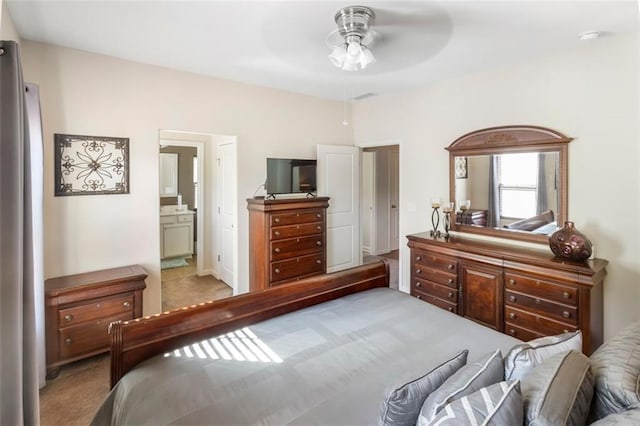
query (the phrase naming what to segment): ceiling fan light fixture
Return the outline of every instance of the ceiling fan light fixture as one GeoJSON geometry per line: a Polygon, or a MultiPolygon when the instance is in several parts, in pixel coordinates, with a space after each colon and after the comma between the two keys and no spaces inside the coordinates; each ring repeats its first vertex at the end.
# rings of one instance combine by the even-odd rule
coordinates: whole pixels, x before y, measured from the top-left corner
{"type": "Polygon", "coordinates": [[[373,22],[375,15],[373,11],[369,8],[361,6],[350,6],[339,10],[335,15],[335,21],[338,27],[337,31],[341,38],[341,44],[337,46],[332,46],[332,52],[329,56],[331,63],[335,66],[343,70],[354,71],[365,68],[376,60],[368,47],[361,42],[369,31],[370,26],[373,22]]]}

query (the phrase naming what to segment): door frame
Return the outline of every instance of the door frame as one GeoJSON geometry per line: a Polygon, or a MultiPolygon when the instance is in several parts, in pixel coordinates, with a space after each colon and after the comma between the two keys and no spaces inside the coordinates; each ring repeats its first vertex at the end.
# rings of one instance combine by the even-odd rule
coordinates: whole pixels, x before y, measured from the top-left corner
{"type": "MultiPolygon", "coordinates": [[[[403,205],[401,203],[403,199],[403,177],[400,171],[403,170],[402,139],[391,138],[390,139],[361,141],[354,141],[354,145],[360,147],[361,149],[381,147],[396,145],[399,147],[398,172],[398,193],[399,205],[403,205]]],[[[410,289],[409,283],[408,279],[405,286],[404,282],[405,269],[408,271],[408,264],[405,268],[405,262],[409,257],[407,244],[401,244],[404,237],[402,231],[404,228],[404,216],[399,208],[398,216],[399,228],[398,236],[399,258],[399,277],[399,290],[408,293],[409,293],[410,289]]]]}
{"type": "MultiPolygon", "coordinates": [[[[197,207],[196,216],[196,220],[197,224],[196,229],[196,272],[198,276],[204,275],[203,257],[204,253],[204,207],[204,195],[203,191],[204,175],[204,169],[202,166],[204,163],[204,142],[166,139],[159,138],[158,151],[160,154],[161,145],[187,147],[195,147],[197,152],[198,166],[198,184],[196,192],[197,207]]],[[[189,132],[176,132],[177,133],[191,133],[189,132]]],[[[160,211],[157,212],[159,217],[160,211]]]]}
{"type": "MultiPolygon", "coordinates": [[[[237,296],[238,292],[239,271],[238,256],[238,155],[237,136],[213,134],[213,139],[215,142],[215,153],[216,163],[214,168],[216,172],[214,177],[215,183],[214,188],[216,189],[215,206],[211,206],[214,208],[215,217],[219,219],[219,213],[216,213],[220,205],[218,196],[221,183],[218,162],[220,155],[220,147],[223,145],[231,145],[233,150],[235,163],[234,166],[235,173],[232,191],[234,195],[234,209],[232,214],[233,228],[233,245],[232,254],[233,258],[232,285],[232,294],[237,296]]],[[[222,272],[220,268],[221,263],[217,258],[217,253],[219,253],[222,246],[221,242],[223,233],[222,230],[223,225],[221,220],[216,220],[216,249],[214,254],[212,252],[214,268],[219,280],[222,276],[222,272]]]]}

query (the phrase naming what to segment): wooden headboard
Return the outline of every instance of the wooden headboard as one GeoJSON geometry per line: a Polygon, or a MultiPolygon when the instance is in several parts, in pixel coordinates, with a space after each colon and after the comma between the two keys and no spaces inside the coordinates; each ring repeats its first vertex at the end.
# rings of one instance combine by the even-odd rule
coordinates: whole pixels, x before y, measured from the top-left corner
{"type": "Polygon", "coordinates": [[[109,330],[111,338],[111,389],[129,371],[142,361],[149,358],[207,338],[229,332],[280,315],[358,292],[389,285],[389,266],[385,260],[330,274],[315,276],[263,290],[240,295],[217,301],[212,301],[142,318],[124,322],[118,321],[111,324],[109,330]]]}

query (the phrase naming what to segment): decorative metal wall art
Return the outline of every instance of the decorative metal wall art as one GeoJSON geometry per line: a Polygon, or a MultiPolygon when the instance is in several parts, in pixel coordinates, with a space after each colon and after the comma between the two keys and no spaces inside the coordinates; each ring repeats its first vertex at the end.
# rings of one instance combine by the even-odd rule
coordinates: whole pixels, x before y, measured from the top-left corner
{"type": "Polygon", "coordinates": [[[458,179],[466,179],[467,177],[467,157],[455,157],[455,165],[454,163],[455,171],[455,178],[458,179]]]}
{"type": "Polygon", "coordinates": [[[54,134],[55,150],[55,196],[114,194],[129,194],[129,138],[123,138],[59,134],[54,134]]]}

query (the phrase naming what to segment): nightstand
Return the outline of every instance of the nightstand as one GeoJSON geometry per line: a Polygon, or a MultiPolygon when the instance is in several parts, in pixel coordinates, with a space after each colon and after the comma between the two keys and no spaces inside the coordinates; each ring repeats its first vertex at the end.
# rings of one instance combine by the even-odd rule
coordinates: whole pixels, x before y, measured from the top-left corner
{"type": "Polygon", "coordinates": [[[142,316],[143,291],[146,287],[145,280],[147,274],[139,264],[122,267],[49,279],[45,281],[46,360],[47,378],[52,379],[56,377],[62,365],[101,353],[109,351],[110,343],[108,328],[111,322],[120,320],[125,321],[142,316]]]}

